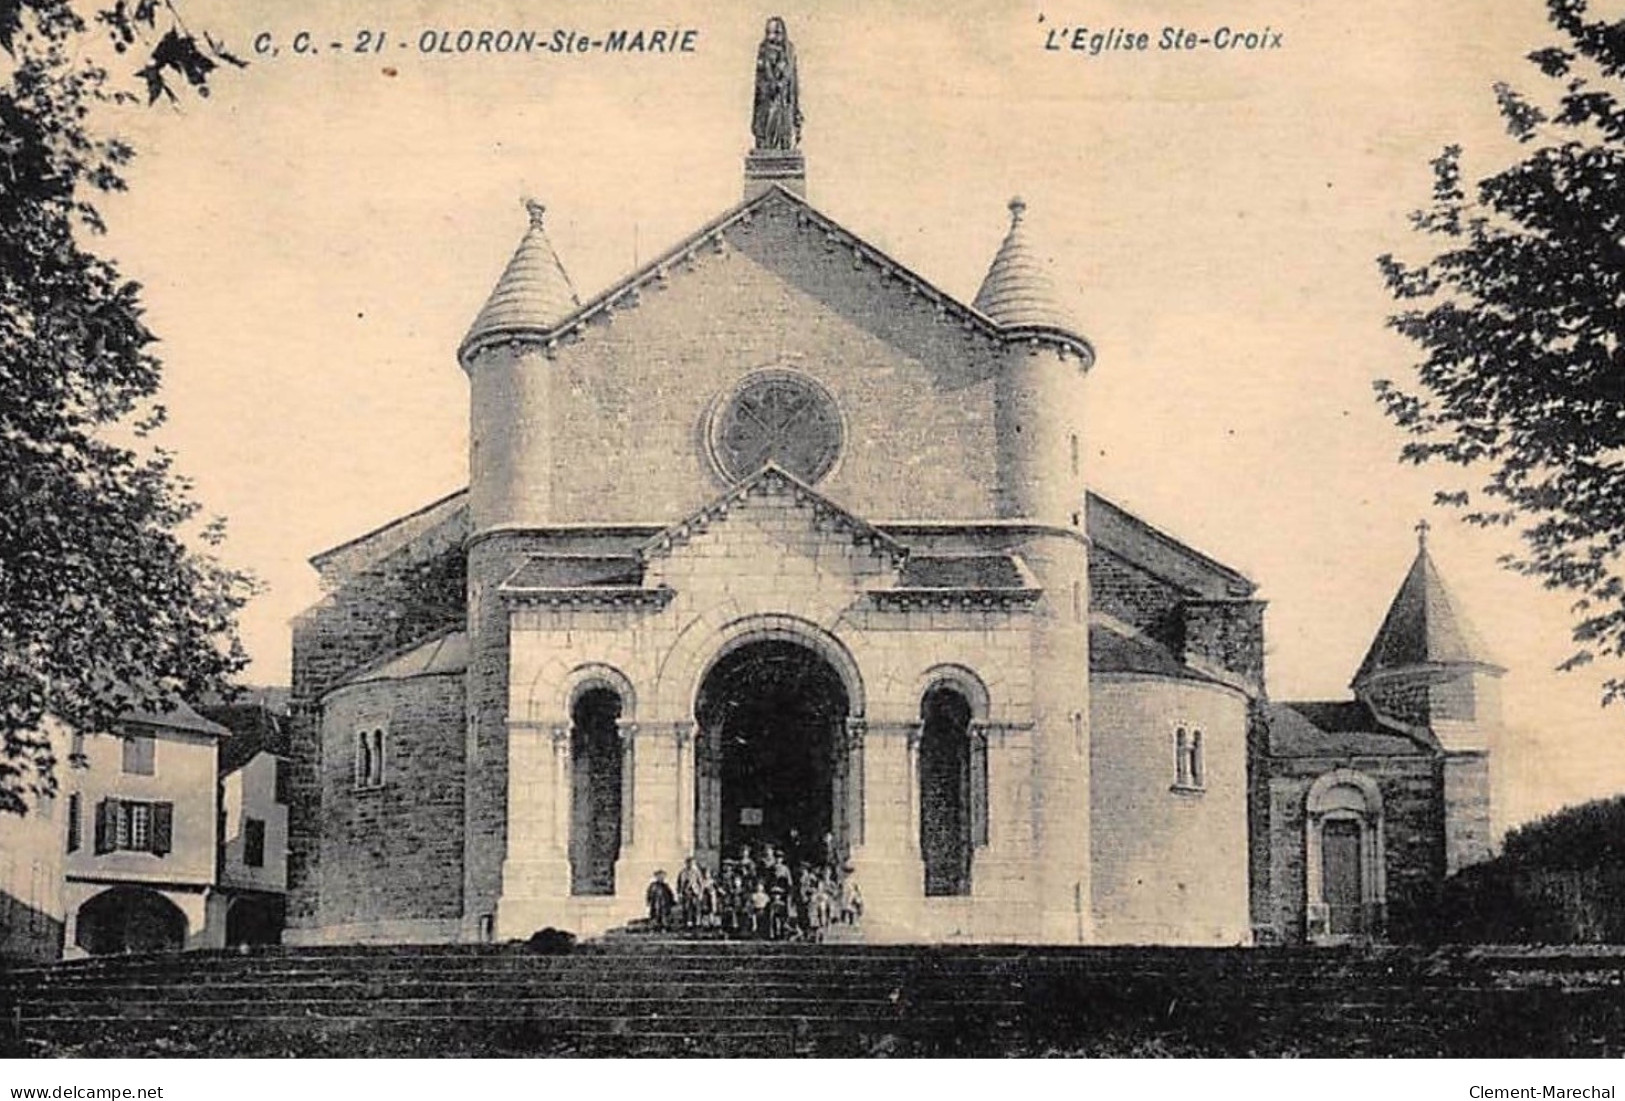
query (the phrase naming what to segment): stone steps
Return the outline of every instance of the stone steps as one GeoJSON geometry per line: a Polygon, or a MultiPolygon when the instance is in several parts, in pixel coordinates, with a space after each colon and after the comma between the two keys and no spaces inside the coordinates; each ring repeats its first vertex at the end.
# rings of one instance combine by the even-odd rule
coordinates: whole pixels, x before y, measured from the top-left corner
{"type": "Polygon", "coordinates": [[[686,1055],[1124,1053],[1402,1055],[1625,1054],[1625,956],[1588,953],[1341,952],[771,944],[626,938],[580,946],[562,955],[532,955],[508,946],[304,949],[102,959],[11,972],[0,978],[0,1004],[13,1035],[0,1034],[0,1053],[46,1051],[372,1055],[485,1054],[686,1055]]]}

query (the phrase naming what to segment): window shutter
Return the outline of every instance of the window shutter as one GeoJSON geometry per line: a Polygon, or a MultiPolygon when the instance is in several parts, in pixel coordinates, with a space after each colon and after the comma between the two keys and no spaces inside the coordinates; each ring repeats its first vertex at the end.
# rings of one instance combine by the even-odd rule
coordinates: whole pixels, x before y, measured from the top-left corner
{"type": "Polygon", "coordinates": [[[172,803],[154,803],[152,807],[151,851],[155,854],[161,856],[170,852],[172,847],[173,807],[172,803]]]}
{"type": "Polygon", "coordinates": [[[97,805],[95,821],[95,853],[99,855],[112,851],[116,832],[117,801],[105,798],[97,805]]]}
{"type": "Polygon", "coordinates": [[[81,846],[81,795],[77,791],[69,795],[67,811],[68,815],[66,848],[69,853],[77,851],[81,846]]]}

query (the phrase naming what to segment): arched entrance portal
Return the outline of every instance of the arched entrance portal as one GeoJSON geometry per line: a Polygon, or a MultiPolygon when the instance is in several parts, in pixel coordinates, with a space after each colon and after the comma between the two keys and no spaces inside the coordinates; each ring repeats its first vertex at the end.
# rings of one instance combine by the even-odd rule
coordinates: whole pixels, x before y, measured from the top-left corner
{"type": "Polygon", "coordinates": [[[701,863],[715,871],[723,854],[736,857],[741,846],[771,844],[795,860],[821,862],[832,847],[835,859],[844,859],[849,845],[849,769],[845,729],[850,710],[849,696],[840,674],[825,658],[804,644],[784,639],[765,639],[740,645],[718,660],[703,681],[695,708],[699,731],[696,749],[696,854],[701,863]]]}
{"type": "Polygon", "coordinates": [[[155,891],[144,888],[116,887],[95,896],[80,908],[77,919],[76,945],[92,955],[178,951],[184,947],[187,933],[187,918],[176,905],[155,891]]]}

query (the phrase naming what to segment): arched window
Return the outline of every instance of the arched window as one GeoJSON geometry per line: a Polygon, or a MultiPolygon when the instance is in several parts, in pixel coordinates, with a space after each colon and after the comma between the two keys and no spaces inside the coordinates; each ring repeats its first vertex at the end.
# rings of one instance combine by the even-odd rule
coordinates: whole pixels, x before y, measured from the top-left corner
{"type": "Polygon", "coordinates": [[[920,817],[920,845],[924,869],[926,896],[970,895],[973,849],[988,843],[987,764],[985,742],[971,726],[972,706],[957,689],[939,684],[928,691],[922,701],[922,722],[918,770],[920,817]]]}
{"type": "Polygon", "coordinates": [[[354,786],[359,789],[380,788],[384,782],[384,732],[382,727],[356,731],[353,764],[354,786]]]}
{"type": "Polygon", "coordinates": [[[1174,789],[1181,791],[1201,791],[1205,785],[1205,764],[1203,748],[1203,736],[1202,731],[1181,726],[1176,728],[1174,741],[1175,771],[1174,789]]]}
{"type": "Polygon", "coordinates": [[[572,895],[602,896],[615,894],[615,866],[622,845],[623,762],[618,722],[622,709],[621,697],[609,688],[595,686],[578,693],[571,707],[571,810],[569,847],[572,895]]]}

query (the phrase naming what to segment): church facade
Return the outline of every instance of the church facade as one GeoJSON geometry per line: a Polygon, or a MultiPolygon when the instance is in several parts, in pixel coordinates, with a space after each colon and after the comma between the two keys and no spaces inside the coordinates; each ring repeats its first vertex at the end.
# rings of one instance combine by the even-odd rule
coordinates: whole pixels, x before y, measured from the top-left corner
{"type": "Polygon", "coordinates": [[[745,200],[604,292],[582,301],[549,241],[540,208],[457,353],[472,395],[469,488],[314,558],[326,595],[295,622],[289,942],[472,941],[524,937],[547,925],[592,935],[641,917],[648,881],[693,857],[706,868],[761,845],[831,860],[861,884],[867,940],[1228,944],[1381,935],[1395,888],[1425,891],[1455,865],[1488,852],[1486,708],[1472,703],[1498,670],[1428,618],[1447,597],[1426,578],[1376,648],[1350,705],[1276,705],[1264,691],[1263,607],[1251,581],[1088,490],[1081,466],[1093,345],[1062,311],[1020,202],[975,301],[966,305],[818,211],[805,197],[798,110],[778,93],[747,162],[745,200]]]}

